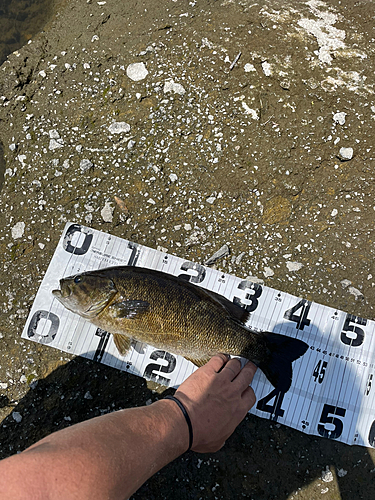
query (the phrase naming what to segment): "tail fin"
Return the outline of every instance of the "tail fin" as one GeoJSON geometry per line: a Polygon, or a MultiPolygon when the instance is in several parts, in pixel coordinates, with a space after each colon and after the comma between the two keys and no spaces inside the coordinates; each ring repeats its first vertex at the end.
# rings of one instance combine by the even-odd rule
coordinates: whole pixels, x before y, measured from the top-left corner
{"type": "Polygon", "coordinates": [[[308,344],[298,339],[295,339],[284,335],[267,332],[263,332],[270,354],[268,359],[259,364],[259,367],[264,373],[268,379],[275,388],[283,392],[287,392],[291,386],[292,378],[292,363],[306,352],[308,348],[308,344]]]}

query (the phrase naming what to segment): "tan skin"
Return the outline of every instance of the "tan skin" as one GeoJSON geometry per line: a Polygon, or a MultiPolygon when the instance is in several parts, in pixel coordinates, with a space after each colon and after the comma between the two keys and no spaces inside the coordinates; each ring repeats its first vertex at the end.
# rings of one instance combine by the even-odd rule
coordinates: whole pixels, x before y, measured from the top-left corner
{"type": "MultiPolygon", "coordinates": [[[[185,418],[176,403],[171,400],[160,400],[149,406],[122,410],[88,420],[52,434],[33,445],[23,452],[0,462],[0,488],[2,500],[116,500],[126,500],[150,477],[187,450],[189,441],[189,432],[185,418]]],[[[196,371],[180,386],[175,395],[184,405],[191,419],[194,437],[192,450],[199,453],[214,452],[220,449],[257,400],[250,386],[257,367],[249,362],[242,370],[238,359],[229,360],[222,354],[213,357],[207,364],[196,371]]]]}

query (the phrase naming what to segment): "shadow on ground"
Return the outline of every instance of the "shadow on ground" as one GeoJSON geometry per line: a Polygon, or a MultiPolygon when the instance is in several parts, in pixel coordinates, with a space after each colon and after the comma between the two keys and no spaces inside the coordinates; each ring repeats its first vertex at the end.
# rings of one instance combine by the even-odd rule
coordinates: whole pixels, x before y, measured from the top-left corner
{"type": "MultiPolygon", "coordinates": [[[[187,453],[162,470],[148,481],[132,498],[137,499],[170,499],[173,491],[174,498],[187,499],[223,498],[227,499],[250,498],[255,500],[288,499],[301,488],[297,498],[304,498],[302,490],[314,480],[318,494],[329,488],[330,493],[326,498],[358,499],[367,498],[372,485],[374,465],[365,448],[348,446],[325,439],[311,437],[278,424],[249,415],[241,424],[222,450],[214,454],[203,454],[187,453]],[[328,465],[334,476],[342,469],[348,473],[332,482],[316,481],[328,465]]],[[[146,404],[161,396],[149,389],[144,379],[82,358],[76,359],[58,368],[47,377],[36,382],[14,410],[22,416],[22,421],[16,422],[11,414],[3,422],[0,428],[0,457],[4,458],[24,449],[50,433],[84,420],[118,409],[146,404]]],[[[5,406],[11,403],[2,397],[0,405],[5,406]]]]}
{"type": "Polygon", "coordinates": [[[1,0],[0,5],[0,65],[10,53],[20,48],[37,33],[43,28],[52,15],[56,1],[52,0],[1,0]]]}

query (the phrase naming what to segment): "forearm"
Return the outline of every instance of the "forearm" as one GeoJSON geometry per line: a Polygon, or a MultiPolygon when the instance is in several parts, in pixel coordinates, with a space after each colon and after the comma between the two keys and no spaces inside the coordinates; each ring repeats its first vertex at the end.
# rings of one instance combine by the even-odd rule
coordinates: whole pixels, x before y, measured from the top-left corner
{"type": "MultiPolygon", "coordinates": [[[[21,471],[19,479],[27,487],[28,495],[22,495],[22,488],[16,478],[13,491],[9,490],[9,497],[1,497],[17,500],[23,498],[50,500],[60,499],[75,500],[91,498],[90,500],[112,499],[117,500],[126,499],[135,491],[152,475],[187,450],[189,440],[186,422],[180,410],[173,401],[163,400],[146,407],[124,410],[93,419],[52,434],[22,453],[3,462],[0,467],[0,477],[15,477],[12,470],[21,471]]],[[[4,485],[6,491],[12,485],[8,483],[4,485]]],[[[0,487],[4,489],[0,478],[0,487]]]]}

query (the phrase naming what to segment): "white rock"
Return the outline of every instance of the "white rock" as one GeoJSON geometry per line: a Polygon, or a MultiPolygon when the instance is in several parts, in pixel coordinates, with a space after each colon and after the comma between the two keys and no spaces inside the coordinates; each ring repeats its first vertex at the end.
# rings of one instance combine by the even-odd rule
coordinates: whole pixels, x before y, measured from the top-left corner
{"type": "Polygon", "coordinates": [[[52,150],[54,150],[63,147],[63,141],[60,137],[59,139],[50,139],[49,145],[49,149],[52,150]]]}
{"type": "Polygon", "coordinates": [[[49,131],[49,137],[52,139],[58,139],[60,138],[60,134],[59,133],[56,129],[53,129],[49,131]]]}
{"type": "Polygon", "coordinates": [[[338,477],[344,477],[347,473],[347,471],[342,468],[338,470],[337,473],[338,477]]]}
{"type": "Polygon", "coordinates": [[[286,264],[287,267],[289,271],[296,271],[300,270],[303,266],[303,264],[298,262],[287,261],[286,264]]]}
{"type": "Polygon", "coordinates": [[[353,148],[349,147],[349,148],[342,147],[339,151],[339,158],[343,160],[349,160],[353,158],[353,148]]]}
{"type": "Polygon", "coordinates": [[[184,224],[184,228],[186,231],[190,231],[192,228],[192,226],[190,224],[186,223],[184,224]]]}
{"type": "Polygon", "coordinates": [[[217,197],[212,196],[210,198],[209,196],[206,200],[207,203],[212,204],[215,202],[216,198],[217,197]]]}
{"type": "Polygon", "coordinates": [[[135,145],[137,143],[133,140],[129,140],[127,146],[128,149],[132,149],[135,145]]]}
{"type": "Polygon", "coordinates": [[[22,416],[19,412],[13,411],[12,416],[14,420],[18,423],[20,423],[22,420],[22,416]]]}
{"type": "Polygon", "coordinates": [[[265,277],[270,277],[274,275],[274,271],[269,267],[265,267],[263,273],[265,277]]]}
{"type": "Polygon", "coordinates": [[[176,182],[178,178],[179,177],[175,174],[173,173],[172,172],[169,176],[170,181],[172,182],[176,182]]]}
{"type": "Polygon", "coordinates": [[[218,260],[230,254],[230,250],[228,246],[228,245],[225,244],[209,258],[204,262],[204,265],[211,265],[215,263],[218,260]]]}
{"type": "Polygon", "coordinates": [[[11,231],[11,236],[12,234],[13,239],[17,239],[22,237],[24,233],[25,225],[25,223],[23,222],[17,222],[13,227],[11,231]]]}
{"type": "Polygon", "coordinates": [[[322,480],[325,482],[330,482],[334,480],[333,475],[329,468],[329,466],[326,466],[326,470],[322,471],[322,480]]]}
{"type": "Polygon", "coordinates": [[[139,63],[133,63],[127,66],[126,73],[129,78],[134,81],[140,81],[147,77],[148,71],[144,63],[143,62],[139,63]]]}
{"type": "Polygon", "coordinates": [[[334,217],[338,214],[338,210],[337,209],[333,209],[331,213],[331,216],[334,217]]]}
{"type": "Polygon", "coordinates": [[[364,296],[362,292],[356,288],[351,286],[349,286],[348,289],[349,293],[355,296],[356,299],[361,298],[364,296]]]}
{"type": "Polygon", "coordinates": [[[15,151],[16,147],[16,145],[17,144],[13,143],[9,145],[9,149],[12,151],[15,151]]]}
{"type": "Polygon", "coordinates": [[[254,65],[249,63],[247,63],[246,65],[245,63],[244,70],[246,72],[256,72],[256,69],[254,65]]]}
{"type": "Polygon", "coordinates": [[[113,218],[114,207],[112,203],[108,201],[107,201],[101,211],[101,215],[105,223],[106,222],[112,222],[113,218]]]}
{"type": "Polygon", "coordinates": [[[255,276],[250,275],[245,278],[245,279],[252,282],[252,283],[256,283],[259,284],[264,285],[264,280],[259,278],[255,276]]]}
{"type": "Polygon", "coordinates": [[[251,116],[254,120],[259,120],[259,117],[257,111],[251,108],[243,101],[241,102],[242,106],[247,114],[251,116]]]}
{"type": "Polygon", "coordinates": [[[7,383],[0,383],[0,388],[3,389],[7,389],[8,385],[7,383]]]}
{"type": "Polygon", "coordinates": [[[340,125],[344,125],[345,121],[346,113],[344,112],[338,112],[334,114],[333,117],[334,122],[340,124],[340,125]]]}
{"type": "Polygon", "coordinates": [[[93,164],[90,160],[86,159],[82,159],[80,162],[80,168],[82,172],[83,173],[90,169],[92,166],[93,168],[93,164]]]}
{"type": "Polygon", "coordinates": [[[343,288],[346,288],[352,284],[352,282],[350,280],[346,279],[345,279],[340,282],[343,288]]]}
{"type": "Polygon", "coordinates": [[[39,75],[43,78],[47,77],[46,76],[46,72],[44,70],[40,70],[42,71],[39,71],[39,75]]]}
{"type": "Polygon", "coordinates": [[[262,66],[263,71],[266,76],[271,76],[273,72],[272,69],[271,64],[266,61],[261,64],[262,66]]]}
{"type": "Polygon", "coordinates": [[[130,125],[125,122],[114,122],[108,127],[108,131],[112,134],[128,133],[130,130],[130,125]]]}
{"type": "Polygon", "coordinates": [[[165,82],[163,89],[164,93],[173,92],[182,95],[184,95],[186,91],[182,85],[178,83],[176,83],[172,80],[165,82]]]}

